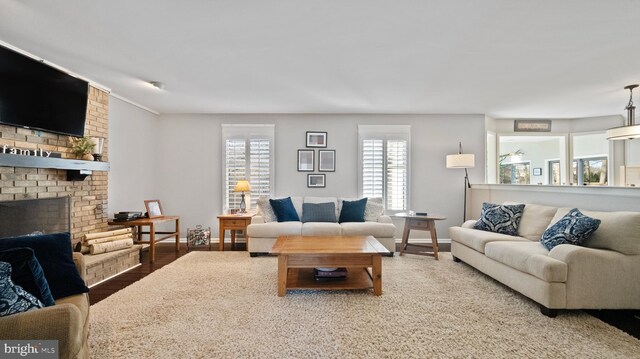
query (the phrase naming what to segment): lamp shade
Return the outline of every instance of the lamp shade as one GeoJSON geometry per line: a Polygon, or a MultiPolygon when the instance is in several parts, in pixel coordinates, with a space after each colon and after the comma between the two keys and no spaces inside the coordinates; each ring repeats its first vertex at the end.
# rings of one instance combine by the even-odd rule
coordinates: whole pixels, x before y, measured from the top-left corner
{"type": "Polygon", "coordinates": [[[250,186],[248,181],[246,180],[239,180],[236,184],[234,188],[234,192],[249,192],[250,190],[250,186]]]}
{"type": "Polygon", "coordinates": [[[453,155],[446,155],[446,168],[475,168],[475,154],[455,154],[453,155]]]}
{"type": "Polygon", "coordinates": [[[632,125],[630,126],[625,126],[608,129],[606,133],[607,140],[622,140],[640,138],[640,125],[632,125]]]}

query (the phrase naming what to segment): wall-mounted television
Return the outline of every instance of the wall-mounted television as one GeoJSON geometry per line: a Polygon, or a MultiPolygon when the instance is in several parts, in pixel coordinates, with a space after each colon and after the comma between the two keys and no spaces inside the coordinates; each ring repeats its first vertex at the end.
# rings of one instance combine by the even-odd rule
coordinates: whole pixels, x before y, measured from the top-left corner
{"type": "Polygon", "coordinates": [[[70,75],[57,69],[0,45],[0,123],[61,134],[82,137],[84,133],[88,95],[88,82],[70,75]]]}

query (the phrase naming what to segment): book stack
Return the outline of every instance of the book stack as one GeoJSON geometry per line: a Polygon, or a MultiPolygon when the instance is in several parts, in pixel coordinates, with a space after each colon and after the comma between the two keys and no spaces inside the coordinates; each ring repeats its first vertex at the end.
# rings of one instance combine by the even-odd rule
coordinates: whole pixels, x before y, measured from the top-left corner
{"type": "Polygon", "coordinates": [[[127,221],[136,219],[141,217],[142,216],[142,212],[119,212],[114,214],[114,221],[127,221]]]}
{"type": "Polygon", "coordinates": [[[316,281],[328,281],[345,280],[347,276],[347,268],[314,268],[314,276],[316,281]]]}

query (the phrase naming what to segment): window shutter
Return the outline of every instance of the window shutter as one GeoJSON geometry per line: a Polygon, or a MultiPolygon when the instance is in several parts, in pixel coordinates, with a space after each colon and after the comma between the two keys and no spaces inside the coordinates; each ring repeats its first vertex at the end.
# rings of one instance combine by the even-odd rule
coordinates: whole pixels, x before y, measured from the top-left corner
{"type": "Polygon", "coordinates": [[[251,193],[251,207],[255,208],[257,199],[261,196],[269,196],[270,192],[270,154],[271,148],[269,139],[250,139],[250,161],[249,165],[251,193]]]}
{"type": "Polygon", "coordinates": [[[241,199],[240,194],[233,192],[235,185],[238,181],[246,178],[246,144],[244,139],[227,139],[225,142],[225,166],[226,170],[225,177],[225,208],[239,208],[241,199]]]}
{"type": "Polygon", "coordinates": [[[407,210],[408,184],[408,168],[407,141],[403,140],[387,140],[386,178],[387,190],[386,198],[387,204],[386,208],[390,210],[407,210]]]}
{"type": "Polygon", "coordinates": [[[384,145],[383,140],[362,140],[362,166],[363,171],[362,173],[363,197],[383,197],[384,193],[384,145]]]}

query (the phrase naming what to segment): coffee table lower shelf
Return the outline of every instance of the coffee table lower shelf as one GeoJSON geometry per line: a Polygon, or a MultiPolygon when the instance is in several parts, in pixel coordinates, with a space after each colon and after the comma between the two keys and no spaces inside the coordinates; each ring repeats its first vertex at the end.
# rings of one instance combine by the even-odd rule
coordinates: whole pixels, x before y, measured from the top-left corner
{"type": "Polygon", "coordinates": [[[318,281],[315,280],[313,268],[288,268],[286,289],[303,289],[326,290],[368,289],[373,288],[373,282],[370,272],[366,268],[360,267],[347,268],[348,272],[346,278],[342,280],[318,281]]]}

